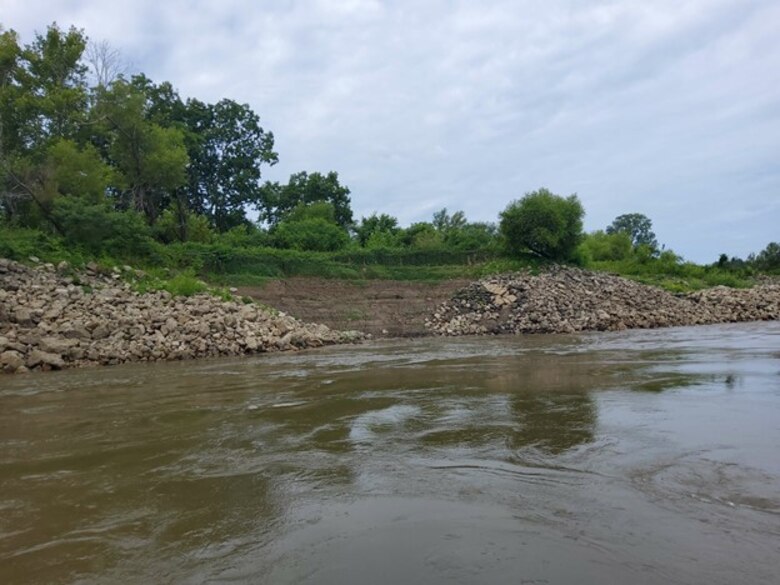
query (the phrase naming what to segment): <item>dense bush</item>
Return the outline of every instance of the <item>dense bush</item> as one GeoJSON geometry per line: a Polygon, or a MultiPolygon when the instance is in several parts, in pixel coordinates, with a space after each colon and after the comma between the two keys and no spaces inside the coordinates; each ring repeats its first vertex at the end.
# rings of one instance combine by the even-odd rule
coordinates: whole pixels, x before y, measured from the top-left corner
{"type": "Polygon", "coordinates": [[[160,216],[154,226],[154,235],[165,244],[177,241],[187,241],[208,243],[214,240],[215,235],[209,225],[208,219],[204,216],[186,212],[182,215],[172,208],[168,208],[160,216]]]}
{"type": "Polygon", "coordinates": [[[551,260],[564,261],[573,259],[578,245],[582,237],[582,220],[585,212],[576,194],[566,198],[556,195],[543,188],[527,194],[521,200],[512,202],[501,214],[500,230],[510,254],[515,256],[529,251],[551,260]]]}
{"type": "Polygon", "coordinates": [[[343,249],[349,244],[349,238],[347,232],[337,225],[321,218],[312,218],[299,221],[282,221],[273,232],[273,240],[278,247],[306,251],[334,251],[343,249]]]}
{"type": "Polygon", "coordinates": [[[608,234],[600,230],[595,232],[585,235],[580,246],[580,252],[585,263],[593,261],[612,261],[623,260],[629,257],[632,252],[632,244],[630,235],[624,232],[619,232],[608,234]]]}
{"type": "Polygon", "coordinates": [[[53,204],[52,215],[62,230],[65,242],[97,257],[105,255],[118,259],[151,259],[157,255],[157,246],[151,235],[151,230],[141,215],[130,211],[122,212],[115,211],[105,204],[93,204],[76,197],[59,197],[53,204]]]}

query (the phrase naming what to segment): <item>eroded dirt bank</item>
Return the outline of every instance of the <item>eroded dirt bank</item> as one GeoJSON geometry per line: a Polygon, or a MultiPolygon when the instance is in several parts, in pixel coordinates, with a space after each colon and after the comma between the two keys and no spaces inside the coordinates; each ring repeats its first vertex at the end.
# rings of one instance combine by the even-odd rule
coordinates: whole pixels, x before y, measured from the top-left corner
{"type": "Polygon", "coordinates": [[[780,319],[780,284],[764,284],[748,289],[716,287],[684,295],[674,295],[660,289],[608,274],[567,267],[556,266],[538,275],[522,272],[501,275],[480,280],[462,288],[437,308],[425,324],[432,333],[443,335],[542,333],[567,333],[592,330],[616,330],[780,319]]]}
{"type": "Polygon", "coordinates": [[[249,296],[260,302],[277,308],[300,319],[321,323],[337,329],[355,329],[371,334],[376,337],[411,337],[431,334],[425,327],[425,321],[439,305],[451,297],[454,292],[468,284],[469,280],[454,280],[437,283],[390,281],[386,280],[356,281],[296,277],[283,280],[275,280],[262,287],[238,287],[238,294],[249,296]]]}
{"type": "Polygon", "coordinates": [[[10,373],[93,365],[110,365],[128,362],[192,359],[201,357],[232,356],[273,351],[289,350],[356,341],[366,337],[357,331],[335,331],[324,325],[307,323],[259,305],[228,301],[204,293],[190,297],[173,297],[167,292],[137,294],[123,279],[121,270],[106,275],[94,269],[75,273],[66,264],[33,268],[0,258],[0,370],[10,373]]]}

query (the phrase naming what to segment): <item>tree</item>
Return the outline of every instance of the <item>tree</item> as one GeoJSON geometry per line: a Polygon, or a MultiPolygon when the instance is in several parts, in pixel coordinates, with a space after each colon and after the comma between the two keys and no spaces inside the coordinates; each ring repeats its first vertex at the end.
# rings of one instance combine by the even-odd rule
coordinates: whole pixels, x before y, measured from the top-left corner
{"type": "Polygon", "coordinates": [[[188,159],[183,133],[178,128],[166,128],[148,121],[145,116],[146,96],[121,78],[101,94],[94,113],[106,136],[109,157],[120,173],[124,183],[122,193],[127,195],[124,204],[144,214],[150,224],[154,222],[175,190],[185,184],[188,159]]]}
{"type": "Polygon", "coordinates": [[[262,218],[273,226],[283,220],[286,215],[299,204],[308,204],[319,201],[325,201],[330,203],[334,206],[336,222],[344,229],[349,229],[353,222],[349,188],[339,183],[338,173],[331,171],[326,175],[316,172],[309,174],[304,171],[291,175],[287,186],[268,182],[264,185],[258,208],[260,209],[262,218]]]}
{"type": "Polygon", "coordinates": [[[497,226],[492,223],[473,222],[475,223],[468,223],[457,229],[450,230],[445,237],[445,242],[447,247],[458,250],[471,251],[479,250],[489,248],[495,244],[497,240],[497,226]]]}
{"type": "Polygon", "coordinates": [[[61,31],[55,23],[47,28],[46,35],[37,35],[34,41],[23,50],[21,56],[25,63],[19,81],[23,90],[16,105],[25,112],[24,141],[29,146],[45,147],[48,140],[60,138],[75,138],[86,119],[88,96],[86,77],[87,68],[81,61],[87,42],[84,32],[71,26],[67,32],[61,31]]]}
{"type": "Polygon", "coordinates": [[[25,223],[36,224],[43,216],[58,230],[62,231],[56,219],[52,216],[50,204],[55,193],[52,161],[48,149],[59,140],[77,140],[86,119],[88,93],[85,78],[86,68],[80,61],[86,45],[86,38],[81,30],[71,28],[65,33],[54,24],[48,27],[45,35],[37,35],[32,43],[22,48],[14,31],[0,32],[0,133],[0,188],[4,209],[7,215],[19,219],[26,215],[25,223]]]}
{"type": "Polygon", "coordinates": [[[780,269],[780,243],[775,242],[771,242],[759,253],[753,258],[753,262],[759,269],[766,270],[776,270],[780,269]]]}
{"type": "Polygon", "coordinates": [[[443,208],[433,214],[433,219],[432,224],[436,230],[442,233],[445,237],[449,232],[463,228],[467,223],[465,215],[463,211],[458,211],[452,214],[453,215],[448,214],[447,208],[443,208]]]}
{"type": "Polygon", "coordinates": [[[215,104],[209,105],[190,99],[187,104],[186,122],[188,130],[197,137],[189,147],[191,162],[188,173],[188,198],[191,208],[208,216],[220,233],[246,221],[245,210],[248,205],[261,206],[263,199],[263,191],[260,184],[262,164],[274,165],[279,157],[273,150],[274,138],[272,133],[264,131],[259,122],[259,118],[247,104],[239,104],[231,100],[224,99],[215,104]]]}
{"type": "Polygon", "coordinates": [[[354,229],[356,237],[360,246],[365,247],[371,237],[377,234],[388,234],[394,237],[399,231],[398,222],[397,218],[384,214],[378,215],[374,213],[367,218],[363,217],[360,223],[354,229]]]}
{"type": "Polygon", "coordinates": [[[544,188],[528,193],[518,201],[512,201],[500,215],[500,232],[505,240],[508,251],[515,256],[528,251],[548,259],[561,261],[573,259],[577,247],[582,237],[582,222],[584,210],[577,196],[573,195],[565,198],[552,193],[544,188]]]}
{"type": "Polygon", "coordinates": [[[125,73],[126,67],[124,63],[120,52],[109,44],[106,40],[97,42],[91,42],[87,45],[86,54],[86,60],[91,70],[92,76],[95,82],[98,87],[107,87],[125,73]]]}
{"type": "Polygon", "coordinates": [[[658,243],[655,235],[652,229],[652,222],[649,218],[642,214],[636,213],[631,213],[618,216],[606,230],[607,235],[622,232],[630,236],[633,246],[647,245],[654,250],[658,250],[658,243]]]}
{"type": "Polygon", "coordinates": [[[100,203],[105,202],[106,191],[113,178],[113,171],[101,158],[96,148],[91,145],[87,145],[83,148],[79,148],[77,144],[71,140],[61,139],[51,145],[48,150],[47,157],[47,163],[51,170],[52,187],[58,195],[81,197],[93,203],[100,203]]]}
{"type": "Polygon", "coordinates": [[[132,77],[131,84],[146,97],[145,112],[147,120],[166,128],[175,128],[182,131],[190,162],[187,169],[187,181],[185,186],[177,191],[174,202],[180,211],[182,221],[187,209],[207,217],[221,233],[247,221],[246,210],[248,206],[260,206],[263,193],[260,182],[262,164],[274,165],[279,159],[274,149],[274,135],[261,127],[259,117],[248,105],[225,99],[211,105],[192,98],[183,103],[174,87],[168,82],[156,84],[144,75],[140,74],[132,77]]]}

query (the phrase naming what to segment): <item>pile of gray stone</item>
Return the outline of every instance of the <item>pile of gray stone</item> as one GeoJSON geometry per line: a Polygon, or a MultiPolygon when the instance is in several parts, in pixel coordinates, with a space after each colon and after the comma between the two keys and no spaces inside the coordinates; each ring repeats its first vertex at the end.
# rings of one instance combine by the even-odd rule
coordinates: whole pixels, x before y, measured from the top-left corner
{"type": "Polygon", "coordinates": [[[137,294],[125,278],[129,267],[103,271],[94,265],[78,273],[65,263],[56,266],[49,264],[32,267],[0,258],[0,369],[5,372],[16,373],[92,365],[110,365],[128,362],[175,360],[222,356],[230,356],[316,347],[328,344],[356,342],[364,338],[362,333],[334,331],[325,326],[301,322],[292,317],[257,304],[223,299],[207,293],[188,297],[175,297],[165,291],[137,294]]]}
{"type": "Polygon", "coordinates": [[[460,290],[448,301],[439,306],[426,322],[426,327],[433,333],[443,335],[544,333],[566,333],[591,330],[616,330],[780,319],[780,284],[761,284],[748,289],[736,289],[719,286],[685,295],[675,295],[660,289],[606,273],[588,271],[571,267],[555,266],[538,274],[519,272],[490,277],[473,283],[460,290]]]}

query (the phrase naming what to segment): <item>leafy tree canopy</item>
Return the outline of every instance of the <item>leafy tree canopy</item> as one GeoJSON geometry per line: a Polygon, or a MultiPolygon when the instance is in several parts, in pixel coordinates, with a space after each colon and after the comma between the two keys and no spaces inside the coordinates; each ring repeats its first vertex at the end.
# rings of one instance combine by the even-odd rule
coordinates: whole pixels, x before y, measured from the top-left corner
{"type": "Polygon", "coordinates": [[[500,215],[500,231],[505,240],[508,251],[515,256],[528,251],[551,260],[572,260],[582,235],[582,222],[584,210],[577,196],[573,195],[565,198],[554,194],[542,187],[537,191],[528,193],[522,198],[509,204],[500,215]]]}
{"type": "Polygon", "coordinates": [[[637,213],[619,215],[606,230],[607,235],[622,232],[629,235],[633,246],[647,245],[654,250],[659,249],[655,234],[652,230],[652,222],[647,216],[637,213]]]}
{"type": "MultiPolygon", "coordinates": [[[[354,231],[359,244],[365,248],[369,240],[376,234],[388,234],[393,236],[399,232],[398,222],[397,218],[384,213],[380,215],[374,213],[367,218],[363,217],[358,225],[355,226],[354,231]]],[[[385,243],[395,240],[384,238],[375,240],[385,243]]]]}
{"type": "Polygon", "coordinates": [[[316,172],[309,174],[304,171],[292,175],[286,185],[267,182],[263,188],[263,193],[258,206],[261,212],[261,217],[273,226],[283,220],[288,213],[301,203],[308,204],[320,201],[330,202],[334,208],[336,222],[343,228],[347,229],[352,225],[353,221],[349,188],[340,184],[337,173],[332,171],[326,175],[316,172]]]}
{"type": "Polygon", "coordinates": [[[446,235],[449,232],[463,228],[467,223],[465,215],[463,211],[458,211],[450,215],[446,207],[433,214],[433,219],[432,224],[436,230],[446,235]]]}

